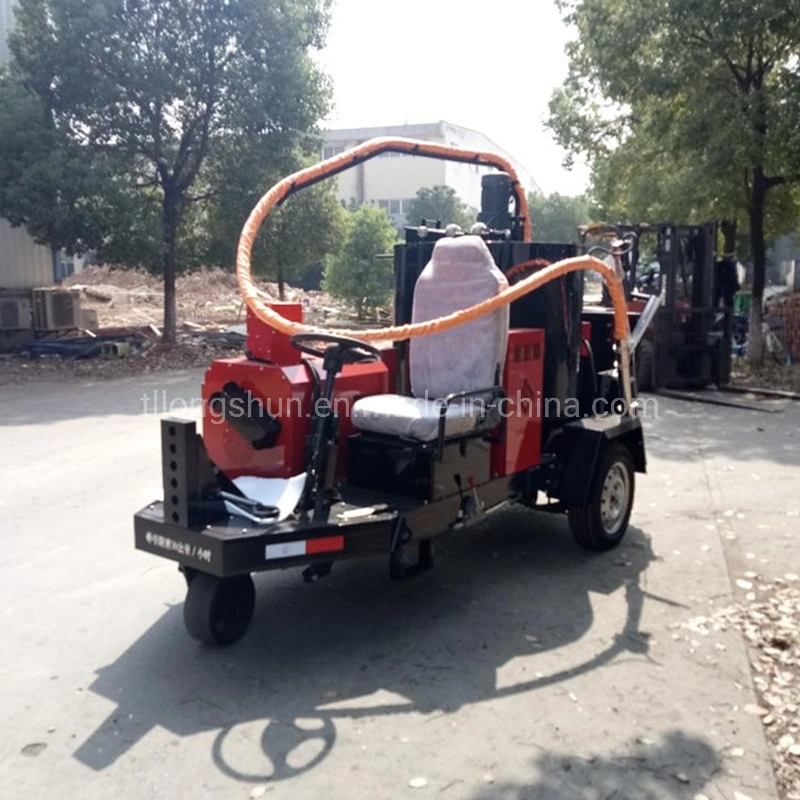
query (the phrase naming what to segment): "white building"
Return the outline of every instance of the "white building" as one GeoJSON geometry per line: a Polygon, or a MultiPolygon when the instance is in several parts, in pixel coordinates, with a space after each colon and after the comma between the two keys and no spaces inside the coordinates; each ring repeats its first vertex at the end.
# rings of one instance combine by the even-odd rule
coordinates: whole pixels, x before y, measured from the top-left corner
{"type": "MultiPolygon", "coordinates": [[[[476,211],[480,208],[481,190],[481,176],[495,170],[488,167],[394,153],[386,153],[354,167],[338,176],[338,195],[344,203],[357,205],[368,203],[385,208],[397,226],[404,225],[407,206],[421,188],[444,185],[452,188],[463,202],[476,211]]],[[[437,123],[331,130],[323,132],[323,157],[328,158],[369,139],[379,137],[400,137],[417,139],[500,155],[512,163],[525,190],[529,192],[540,193],[540,189],[530,172],[508,153],[481,133],[443,121],[437,123]]]]}
{"type": "MultiPolygon", "coordinates": [[[[6,220],[0,218],[0,289],[23,289],[52,284],[55,276],[55,255],[51,249],[37,244],[24,228],[11,226],[6,220]]],[[[8,45],[8,36],[12,28],[14,15],[13,10],[14,0],[0,0],[0,65],[6,63],[10,56],[8,45]]]]}

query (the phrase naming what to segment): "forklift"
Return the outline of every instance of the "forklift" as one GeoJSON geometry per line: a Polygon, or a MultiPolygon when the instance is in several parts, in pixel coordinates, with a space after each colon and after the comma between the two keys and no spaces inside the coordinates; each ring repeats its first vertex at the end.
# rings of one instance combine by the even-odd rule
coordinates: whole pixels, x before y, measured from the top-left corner
{"type": "Polygon", "coordinates": [[[306,582],[324,580],[339,559],[384,559],[391,579],[403,580],[433,568],[435,537],[459,529],[510,502],[564,516],[577,544],[592,551],[615,548],[625,536],[634,501],[635,476],[646,468],[642,423],[631,390],[627,323],[617,274],[595,259],[578,257],[576,245],[532,243],[525,197],[511,165],[496,156],[406,139],[379,139],[362,145],[285,179],[264,196],[244,227],[237,258],[238,283],[248,306],[245,353],[213,362],[204,377],[202,436],[193,421],[169,417],[161,421],[162,496],[134,514],[135,547],[177,563],[188,586],[183,617],[188,634],[207,645],[230,645],[245,635],[255,608],[254,572],[297,568],[306,582]],[[249,277],[249,251],[268,210],[299,189],[388,151],[494,166],[501,171],[483,176],[481,221],[471,232],[425,225],[406,228],[406,239],[394,251],[394,328],[360,332],[324,331],[304,327],[302,304],[270,302],[249,277]],[[616,364],[598,368],[583,311],[584,271],[589,268],[605,269],[622,316],[608,343],[616,364]],[[509,286],[515,269],[532,265],[535,275],[509,286]]]}
{"type": "MultiPolygon", "coordinates": [[[[636,355],[636,383],[639,391],[656,391],[660,389],[702,388],[710,385],[725,386],[730,380],[733,345],[733,298],[736,286],[730,291],[729,264],[717,258],[720,227],[716,222],[699,225],[661,224],[616,225],[600,224],[579,228],[582,252],[619,261],[625,276],[625,287],[636,355]],[[642,254],[647,248],[654,257],[643,267],[642,254]]],[[[592,341],[597,362],[608,369],[614,358],[607,336],[612,312],[605,297],[599,306],[586,305],[583,317],[592,323],[592,341]]]]}

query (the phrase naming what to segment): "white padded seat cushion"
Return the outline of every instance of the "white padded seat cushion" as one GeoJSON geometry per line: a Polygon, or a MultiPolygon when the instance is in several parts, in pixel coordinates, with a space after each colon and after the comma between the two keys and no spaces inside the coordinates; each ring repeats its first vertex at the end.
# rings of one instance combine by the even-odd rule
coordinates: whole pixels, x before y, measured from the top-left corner
{"type": "MultiPolygon", "coordinates": [[[[376,395],[358,400],[353,407],[351,417],[354,426],[361,430],[428,441],[437,438],[441,403],[448,395],[484,389],[494,385],[505,360],[509,323],[509,309],[507,305],[492,313],[446,331],[413,339],[410,344],[409,367],[412,397],[393,395],[376,395]]],[[[435,244],[431,258],[418,279],[414,290],[412,322],[424,322],[467,308],[494,296],[508,285],[504,275],[497,268],[486,244],[478,235],[442,238],[435,244]]],[[[445,435],[449,437],[471,433],[478,425],[480,410],[476,407],[472,416],[472,403],[457,403],[448,408],[445,435]]]]}
{"type": "MultiPolygon", "coordinates": [[[[435,401],[390,394],[382,394],[361,398],[353,405],[351,417],[354,426],[360,430],[395,436],[411,438],[422,441],[432,441],[437,438],[441,407],[441,403],[435,401]]],[[[477,409],[474,418],[470,413],[472,404],[456,402],[448,408],[446,415],[445,432],[446,437],[467,434],[474,430],[479,419],[477,409]]]]}
{"type": "MultiPolygon", "coordinates": [[[[410,343],[409,361],[411,390],[414,397],[443,398],[453,393],[480,389],[495,385],[498,367],[502,371],[506,353],[509,322],[509,306],[505,305],[492,313],[443,332],[412,339],[410,343]]],[[[443,238],[436,243],[431,258],[418,279],[414,290],[412,323],[424,322],[468,308],[494,296],[508,285],[504,275],[498,269],[486,244],[479,236],[467,235],[453,238],[443,238]]]]}

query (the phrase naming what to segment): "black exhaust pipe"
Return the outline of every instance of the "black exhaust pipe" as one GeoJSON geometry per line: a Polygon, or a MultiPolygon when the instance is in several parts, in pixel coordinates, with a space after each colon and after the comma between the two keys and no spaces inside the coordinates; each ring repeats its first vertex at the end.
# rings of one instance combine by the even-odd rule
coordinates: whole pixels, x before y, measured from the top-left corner
{"type": "Polygon", "coordinates": [[[478,221],[483,223],[493,230],[503,231],[512,229],[512,220],[510,208],[512,196],[512,184],[510,175],[504,172],[487,174],[482,177],[481,210],[478,216],[478,221]]]}

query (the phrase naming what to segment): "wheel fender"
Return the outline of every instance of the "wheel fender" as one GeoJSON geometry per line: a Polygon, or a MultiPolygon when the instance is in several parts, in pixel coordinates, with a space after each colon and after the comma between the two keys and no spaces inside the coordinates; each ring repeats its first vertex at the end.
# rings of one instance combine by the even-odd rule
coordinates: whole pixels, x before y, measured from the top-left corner
{"type": "Polygon", "coordinates": [[[636,472],[646,472],[646,463],[644,441],[641,420],[633,417],[610,417],[579,420],[566,424],[559,434],[554,437],[552,447],[547,449],[555,458],[558,468],[548,492],[566,505],[585,505],[589,502],[592,489],[598,477],[598,471],[603,452],[610,442],[617,441],[625,445],[630,452],[636,472]]]}

